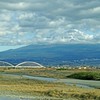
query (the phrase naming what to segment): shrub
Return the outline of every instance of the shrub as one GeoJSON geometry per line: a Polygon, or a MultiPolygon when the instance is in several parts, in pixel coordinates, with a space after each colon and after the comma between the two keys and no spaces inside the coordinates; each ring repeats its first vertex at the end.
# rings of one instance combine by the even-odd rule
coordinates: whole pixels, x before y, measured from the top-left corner
{"type": "Polygon", "coordinates": [[[68,76],[66,77],[71,78],[81,79],[88,80],[100,80],[100,73],[94,72],[78,72],[80,73],[75,73],[68,76]]]}

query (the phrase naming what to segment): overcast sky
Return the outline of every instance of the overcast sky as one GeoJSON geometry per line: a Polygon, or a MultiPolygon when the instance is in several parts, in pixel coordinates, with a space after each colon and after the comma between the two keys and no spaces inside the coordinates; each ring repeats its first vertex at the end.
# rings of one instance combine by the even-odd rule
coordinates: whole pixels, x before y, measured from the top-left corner
{"type": "Polygon", "coordinates": [[[100,0],[0,0],[0,46],[9,46],[24,45],[46,43],[44,44],[67,43],[100,43],[100,0]]]}

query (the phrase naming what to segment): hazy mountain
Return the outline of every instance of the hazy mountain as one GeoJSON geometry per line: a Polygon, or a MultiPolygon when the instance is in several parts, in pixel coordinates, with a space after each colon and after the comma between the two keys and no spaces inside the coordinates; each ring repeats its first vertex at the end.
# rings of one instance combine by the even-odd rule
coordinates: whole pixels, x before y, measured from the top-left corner
{"type": "Polygon", "coordinates": [[[78,65],[82,64],[87,65],[100,65],[100,45],[98,44],[57,44],[55,45],[31,45],[23,47],[16,49],[12,49],[7,51],[1,52],[0,53],[0,60],[11,62],[11,63],[16,64],[23,61],[35,61],[40,63],[44,65],[61,65],[65,64],[70,65],[78,65]]]}

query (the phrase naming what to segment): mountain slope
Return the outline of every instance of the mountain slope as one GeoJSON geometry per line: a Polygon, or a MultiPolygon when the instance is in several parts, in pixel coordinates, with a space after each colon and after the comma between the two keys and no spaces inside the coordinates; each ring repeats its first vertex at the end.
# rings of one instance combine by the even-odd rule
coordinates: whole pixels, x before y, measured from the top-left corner
{"type": "Polygon", "coordinates": [[[100,59],[100,45],[98,44],[58,44],[56,45],[31,45],[23,47],[16,49],[14,49],[6,51],[0,53],[0,60],[2,60],[10,62],[15,64],[19,63],[23,61],[35,61],[40,63],[44,65],[57,65],[61,64],[59,65],[65,64],[76,65],[80,64],[95,65],[99,65],[100,59]]]}

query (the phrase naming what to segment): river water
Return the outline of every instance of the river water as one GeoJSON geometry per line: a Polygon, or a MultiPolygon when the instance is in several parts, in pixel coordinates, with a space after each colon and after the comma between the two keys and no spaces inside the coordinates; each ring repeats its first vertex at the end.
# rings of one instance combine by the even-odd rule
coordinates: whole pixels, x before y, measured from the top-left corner
{"type": "Polygon", "coordinates": [[[31,79],[35,79],[40,80],[54,82],[61,82],[65,83],[69,85],[74,85],[78,87],[92,89],[96,87],[96,86],[99,87],[100,87],[100,81],[95,81],[91,80],[93,81],[88,80],[84,80],[74,79],[59,79],[51,78],[41,77],[37,77],[25,75],[22,76],[22,77],[31,79]]]}
{"type": "Polygon", "coordinates": [[[35,76],[23,75],[19,75],[5,74],[1,74],[3,75],[7,75],[8,77],[8,75],[12,77],[20,77],[24,78],[33,79],[45,81],[52,82],[60,82],[64,83],[68,85],[73,85],[78,87],[91,89],[96,88],[100,88],[100,81],[90,80],[86,80],[72,79],[59,79],[53,78],[41,77],[37,76],[39,77],[35,76]]]}
{"type": "Polygon", "coordinates": [[[20,96],[0,96],[0,100],[76,100],[78,99],[67,98],[69,99],[56,98],[44,97],[28,97],[22,96],[24,97],[20,96]]]}

